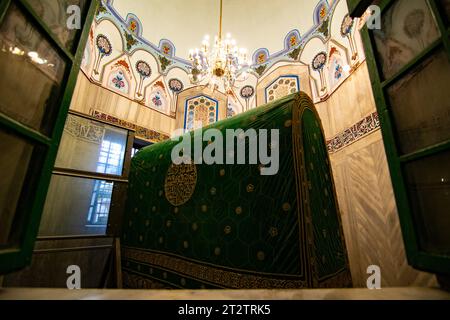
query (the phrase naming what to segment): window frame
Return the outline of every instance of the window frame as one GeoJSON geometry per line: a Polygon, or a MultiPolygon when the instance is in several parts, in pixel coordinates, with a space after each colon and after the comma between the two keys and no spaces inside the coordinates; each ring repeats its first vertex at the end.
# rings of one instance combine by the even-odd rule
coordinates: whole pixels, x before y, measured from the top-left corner
{"type": "MultiPolygon", "coordinates": [[[[18,243],[5,246],[0,249],[0,274],[11,272],[22,268],[31,263],[32,254],[39,227],[44,204],[58,148],[80,67],[85,45],[88,39],[90,29],[100,0],[93,0],[87,1],[82,20],[84,25],[75,37],[73,46],[70,50],[64,46],[25,0],[5,0],[0,2],[0,24],[2,24],[11,5],[15,5],[37,32],[49,42],[53,49],[57,51],[66,63],[66,69],[61,84],[62,91],[60,97],[51,113],[50,118],[46,119],[50,128],[47,135],[38,130],[33,129],[0,112],[0,129],[24,139],[33,144],[35,149],[27,170],[27,176],[22,188],[14,219],[19,219],[15,226],[19,226],[19,234],[14,234],[18,239],[18,243]]],[[[12,233],[17,232],[13,225],[12,233]]]]}
{"type": "MultiPolygon", "coordinates": [[[[432,56],[442,48],[450,61],[450,28],[445,25],[445,14],[440,10],[436,0],[426,0],[435,19],[437,28],[441,36],[420,53],[411,61],[389,78],[385,79],[381,72],[381,65],[377,59],[375,42],[373,32],[369,30],[366,25],[361,31],[372,88],[380,121],[382,134],[393,186],[407,257],[409,264],[418,269],[439,273],[447,273],[450,269],[450,256],[423,251],[420,247],[418,230],[411,207],[403,167],[408,163],[450,150],[450,139],[415,151],[408,154],[402,155],[398,147],[398,140],[395,129],[395,124],[390,103],[388,97],[388,89],[391,85],[400,80],[407,74],[424,61],[432,56]]],[[[380,7],[382,16],[397,0],[381,0],[376,4],[380,7]]],[[[364,9],[374,1],[358,1],[366,3],[364,9]]],[[[349,0],[349,2],[358,2],[349,0]]]]}
{"type": "MultiPolygon", "coordinates": [[[[37,240],[49,239],[47,238],[58,239],[68,239],[84,237],[89,238],[93,237],[98,238],[103,238],[116,237],[120,235],[121,220],[126,198],[126,191],[129,181],[128,179],[130,170],[131,158],[133,143],[135,136],[135,130],[117,125],[111,123],[73,110],[69,110],[68,114],[95,122],[101,123],[111,127],[122,129],[127,131],[127,138],[123,160],[122,171],[120,175],[104,173],[76,169],[57,167],[53,168],[52,175],[66,176],[113,183],[113,190],[109,210],[107,226],[105,234],[81,234],[54,236],[37,236],[37,240]]],[[[87,215],[86,216],[86,223],[88,222],[87,215]]]]}

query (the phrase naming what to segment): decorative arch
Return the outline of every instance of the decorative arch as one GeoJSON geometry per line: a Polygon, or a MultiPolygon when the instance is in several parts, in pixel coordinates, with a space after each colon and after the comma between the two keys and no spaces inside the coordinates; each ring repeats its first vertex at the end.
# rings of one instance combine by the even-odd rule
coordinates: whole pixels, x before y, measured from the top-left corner
{"type": "Polygon", "coordinates": [[[349,61],[347,49],[345,47],[334,41],[330,41],[328,55],[328,80],[330,87],[330,92],[335,90],[338,85],[349,75],[349,70],[346,69],[350,67],[348,61],[349,61]]]}
{"type": "Polygon", "coordinates": [[[329,54],[329,69],[328,67],[329,74],[329,78],[330,88],[331,90],[339,84],[345,76],[344,65],[344,63],[339,51],[335,48],[337,47],[332,47],[329,54]]]}
{"type": "Polygon", "coordinates": [[[114,23],[108,19],[104,19],[103,22],[96,25],[93,39],[94,39],[92,60],[93,58],[95,60],[92,72],[90,76],[93,81],[103,83],[105,76],[106,66],[123,54],[122,50],[123,44],[123,40],[120,31],[114,23]],[[103,44],[108,43],[110,47],[110,51],[106,51],[107,48],[103,45],[99,48],[99,38],[104,39],[103,44]]]}
{"type": "MultiPolygon", "coordinates": [[[[320,34],[316,34],[308,39],[303,45],[302,53],[306,50],[307,50],[310,43],[311,42],[316,39],[318,39],[322,42],[323,46],[323,48],[326,48],[326,45],[328,41],[323,35],[319,33],[320,34]]],[[[308,61],[304,61],[303,62],[302,57],[300,57],[300,61],[305,64],[309,64],[309,62],[308,61]]]]}
{"type": "Polygon", "coordinates": [[[321,22],[324,22],[329,13],[330,7],[327,0],[321,0],[317,5],[314,10],[313,16],[313,20],[315,25],[319,25],[323,23],[321,22]]]}
{"type": "Polygon", "coordinates": [[[294,29],[287,34],[284,40],[284,46],[286,50],[296,47],[299,45],[300,45],[301,39],[300,32],[296,29],[294,29]]]}
{"type": "MultiPolygon", "coordinates": [[[[95,21],[95,33],[94,31],[95,37],[99,31],[103,28],[103,24],[111,24],[115,32],[116,30],[121,40],[121,44],[120,45],[121,51],[125,52],[125,39],[120,29],[117,25],[115,21],[107,17],[103,17],[95,21]]],[[[114,46],[117,47],[119,46],[114,46]]]]}
{"type": "Polygon", "coordinates": [[[133,35],[138,37],[142,37],[143,27],[143,26],[141,22],[137,16],[135,14],[129,13],[126,17],[125,21],[128,31],[132,33],[133,35]]]}
{"type": "Polygon", "coordinates": [[[166,114],[170,113],[170,109],[171,101],[166,86],[162,77],[160,77],[150,85],[146,87],[145,92],[146,92],[145,97],[146,95],[145,104],[150,108],[166,114]]]}
{"type": "Polygon", "coordinates": [[[290,74],[280,76],[269,84],[265,89],[265,99],[266,103],[272,102],[283,97],[296,92],[300,92],[300,80],[298,75],[290,74]]]}
{"type": "Polygon", "coordinates": [[[127,55],[123,55],[105,65],[103,78],[102,85],[107,88],[111,90],[127,97],[128,98],[132,98],[136,85],[136,81],[131,70],[132,66],[128,56],[127,55]]]}
{"type": "Polygon", "coordinates": [[[253,56],[253,64],[256,65],[260,65],[265,63],[268,62],[270,55],[268,49],[264,48],[259,48],[261,49],[256,50],[253,56]]]}
{"type": "Polygon", "coordinates": [[[205,94],[202,94],[197,96],[190,98],[185,101],[185,108],[184,129],[189,131],[194,130],[207,125],[214,123],[218,121],[218,115],[219,101],[205,94]],[[201,123],[200,125],[196,123],[201,123]]]}
{"type": "Polygon", "coordinates": [[[305,65],[296,64],[298,65],[283,65],[274,69],[258,82],[256,89],[256,105],[258,106],[273,101],[291,93],[292,88],[296,92],[301,90],[311,96],[311,89],[309,73],[309,67],[305,65]],[[269,101],[270,97],[274,98],[269,101]],[[283,83],[279,83],[279,81],[283,81],[283,83]]]}
{"type": "Polygon", "coordinates": [[[169,40],[165,39],[161,39],[158,47],[161,53],[166,56],[170,57],[174,57],[175,55],[175,47],[173,43],[169,40]]]}
{"type": "Polygon", "coordinates": [[[108,88],[121,93],[128,96],[130,92],[130,83],[125,75],[126,74],[121,68],[118,69],[110,73],[108,78],[107,83],[108,88]]]}

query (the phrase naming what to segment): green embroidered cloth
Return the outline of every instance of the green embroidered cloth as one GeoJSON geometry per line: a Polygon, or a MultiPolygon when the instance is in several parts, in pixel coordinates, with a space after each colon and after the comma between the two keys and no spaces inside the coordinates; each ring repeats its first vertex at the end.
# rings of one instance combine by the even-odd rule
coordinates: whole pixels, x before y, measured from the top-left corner
{"type": "Polygon", "coordinates": [[[169,140],[144,148],[132,159],[128,197],[123,225],[122,244],[122,267],[125,286],[131,288],[304,288],[352,286],[345,245],[329,161],[320,121],[310,98],[305,93],[298,93],[209,126],[225,133],[225,129],[279,129],[279,170],[276,175],[266,176],[260,174],[261,164],[172,165],[171,150],[178,142],[169,140]]]}

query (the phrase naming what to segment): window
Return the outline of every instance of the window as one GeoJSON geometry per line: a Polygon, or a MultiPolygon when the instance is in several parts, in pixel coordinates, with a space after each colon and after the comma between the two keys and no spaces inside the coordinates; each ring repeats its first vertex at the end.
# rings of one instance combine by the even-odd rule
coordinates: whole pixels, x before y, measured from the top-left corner
{"type": "Polygon", "coordinates": [[[133,134],[126,129],[107,124],[84,115],[72,113],[67,118],[59,150],[44,209],[43,216],[39,232],[39,237],[58,236],[68,237],[86,235],[106,235],[109,224],[109,217],[114,214],[114,208],[112,204],[122,200],[121,191],[117,191],[117,198],[115,191],[121,190],[121,186],[127,183],[128,165],[125,159],[129,136],[133,134]]]}
{"type": "MultiPolygon", "coordinates": [[[[101,225],[106,225],[107,223],[113,188],[113,183],[102,180],[96,180],[92,194],[92,198],[87,218],[88,224],[87,226],[94,225],[96,226],[101,225]]],[[[124,151],[124,146],[119,143],[115,143],[107,140],[103,140],[101,146],[99,159],[96,172],[101,173],[120,175],[120,172],[122,167],[123,159],[122,155],[124,151]]]]}
{"type": "Polygon", "coordinates": [[[100,225],[106,225],[109,213],[113,188],[113,183],[102,180],[95,180],[94,190],[92,194],[92,198],[87,219],[88,221],[87,228],[91,225],[97,226],[100,225]]]}
{"type": "Polygon", "coordinates": [[[103,140],[101,145],[100,154],[97,167],[97,172],[100,173],[119,175],[121,174],[122,165],[123,161],[124,145],[106,140],[103,140]]]}
{"type": "Polygon", "coordinates": [[[150,142],[138,139],[135,139],[133,145],[131,155],[131,157],[134,157],[138,152],[138,151],[147,146],[151,145],[153,143],[150,143],[150,142]]]}

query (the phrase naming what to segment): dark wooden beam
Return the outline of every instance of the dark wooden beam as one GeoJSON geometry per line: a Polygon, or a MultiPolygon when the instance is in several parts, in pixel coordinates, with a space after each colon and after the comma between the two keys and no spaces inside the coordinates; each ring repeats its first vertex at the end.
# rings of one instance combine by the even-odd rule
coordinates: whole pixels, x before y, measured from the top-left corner
{"type": "Polygon", "coordinates": [[[348,7],[349,9],[349,13],[351,17],[361,17],[361,16],[374,1],[372,0],[347,0],[348,7]]]}

